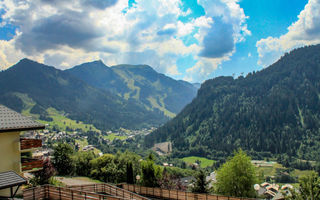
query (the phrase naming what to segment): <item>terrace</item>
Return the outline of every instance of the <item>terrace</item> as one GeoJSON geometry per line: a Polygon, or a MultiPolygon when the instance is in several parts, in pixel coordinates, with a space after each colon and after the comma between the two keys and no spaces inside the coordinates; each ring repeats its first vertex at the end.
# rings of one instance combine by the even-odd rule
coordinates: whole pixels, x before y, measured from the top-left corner
{"type": "Polygon", "coordinates": [[[42,169],[43,165],[43,161],[42,159],[30,158],[21,158],[21,171],[25,173],[28,172],[32,172],[37,171],[42,169]]]}
{"type": "Polygon", "coordinates": [[[40,139],[36,139],[24,138],[20,138],[20,150],[23,151],[28,151],[35,148],[39,148],[42,147],[42,140],[40,139]]]}

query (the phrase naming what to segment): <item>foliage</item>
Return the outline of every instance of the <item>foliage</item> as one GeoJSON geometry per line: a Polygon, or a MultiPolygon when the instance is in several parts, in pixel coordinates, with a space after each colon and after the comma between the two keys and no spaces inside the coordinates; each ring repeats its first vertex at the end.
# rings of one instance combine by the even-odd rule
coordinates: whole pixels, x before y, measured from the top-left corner
{"type": "Polygon", "coordinates": [[[154,158],[152,154],[149,154],[148,159],[144,161],[141,162],[142,179],[142,183],[144,186],[151,187],[159,187],[159,183],[158,183],[161,178],[162,174],[162,170],[160,166],[155,165],[153,158],[154,158]]]}
{"type": "Polygon", "coordinates": [[[236,79],[232,77],[220,77],[205,81],[199,90],[197,97],[178,114],[175,118],[145,137],[145,145],[149,147],[156,143],[167,141],[173,142],[173,157],[200,156],[216,160],[229,156],[236,148],[242,148],[255,158],[262,158],[266,155],[270,156],[284,154],[306,160],[320,159],[320,137],[319,133],[320,125],[320,61],[320,45],[315,45],[294,50],[269,67],[257,72],[250,73],[245,77],[241,76],[236,79]]]}
{"type": "Polygon", "coordinates": [[[49,158],[46,158],[43,162],[43,166],[42,170],[35,172],[34,171],[34,176],[30,181],[30,183],[34,186],[46,184],[50,184],[51,177],[53,177],[54,176],[56,171],[55,170],[49,158]]]}
{"type": "Polygon", "coordinates": [[[195,181],[193,183],[192,192],[197,193],[208,193],[209,189],[208,187],[209,183],[209,182],[206,181],[206,176],[205,171],[201,170],[199,170],[196,175],[195,177],[195,181]]]}
{"type": "Polygon", "coordinates": [[[158,181],[159,187],[164,189],[175,190],[184,190],[186,189],[182,184],[180,179],[174,174],[168,172],[166,167],[165,167],[162,172],[162,176],[158,181]]]}
{"type": "Polygon", "coordinates": [[[115,155],[108,154],[104,154],[103,156],[96,158],[90,161],[91,167],[91,171],[90,175],[91,177],[104,182],[111,182],[116,183],[132,181],[132,177],[134,177],[138,174],[140,173],[140,165],[139,161],[140,157],[137,155],[129,152],[125,152],[123,153],[118,153],[115,155]],[[131,165],[128,163],[131,163],[132,167],[128,168],[128,164],[131,165]],[[133,175],[128,176],[128,173],[133,175]],[[128,169],[133,171],[127,171],[128,169]]]}
{"type": "Polygon", "coordinates": [[[290,175],[290,173],[292,170],[278,168],[277,170],[276,168],[276,171],[275,182],[280,183],[295,183],[297,182],[296,178],[290,175]]]}
{"type": "Polygon", "coordinates": [[[80,176],[89,176],[91,172],[91,165],[90,161],[94,159],[97,156],[91,151],[86,151],[88,152],[80,151],[79,151],[74,158],[75,169],[75,173],[80,176]]]}
{"type": "Polygon", "coordinates": [[[289,191],[291,192],[287,195],[286,199],[291,200],[313,200],[320,199],[320,179],[317,173],[314,172],[310,174],[311,175],[301,177],[299,180],[299,187],[298,191],[294,190],[295,189],[289,191]]]}
{"type": "Polygon", "coordinates": [[[216,191],[221,194],[230,196],[241,197],[255,197],[255,192],[253,186],[257,181],[255,167],[251,163],[251,159],[247,156],[245,152],[240,149],[236,152],[235,152],[233,157],[228,159],[228,161],[220,167],[217,173],[216,179],[217,179],[216,187],[216,191]]]}
{"type": "Polygon", "coordinates": [[[130,184],[134,184],[134,179],[133,166],[131,161],[129,161],[128,160],[126,169],[127,179],[127,183],[130,184]]]}
{"type": "Polygon", "coordinates": [[[72,175],[74,171],[74,167],[75,167],[73,158],[72,157],[74,153],[72,146],[67,143],[58,143],[57,146],[54,147],[53,160],[53,164],[57,171],[59,175],[72,175]]]}

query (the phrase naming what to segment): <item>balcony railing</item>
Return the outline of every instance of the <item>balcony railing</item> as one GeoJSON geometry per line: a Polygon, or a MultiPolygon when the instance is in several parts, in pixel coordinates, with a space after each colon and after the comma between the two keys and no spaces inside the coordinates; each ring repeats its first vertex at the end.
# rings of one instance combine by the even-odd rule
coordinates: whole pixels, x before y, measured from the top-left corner
{"type": "Polygon", "coordinates": [[[31,171],[36,171],[42,169],[43,165],[43,161],[42,159],[28,158],[21,158],[21,168],[22,172],[31,171]]]}
{"type": "Polygon", "coordinates": [[[20,148],[21,150],[25,150],[29,149],[42,147],[42,140],[40,139],[32,139],[24,138],[20,138],[20,148]]]}

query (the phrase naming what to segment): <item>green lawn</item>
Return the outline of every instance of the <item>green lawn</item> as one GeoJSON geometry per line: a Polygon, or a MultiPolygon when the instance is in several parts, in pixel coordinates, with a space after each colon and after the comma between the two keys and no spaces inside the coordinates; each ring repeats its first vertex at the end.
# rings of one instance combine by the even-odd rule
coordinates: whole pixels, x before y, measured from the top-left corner
{"type": "Polygon", "coordinates": [[[215,160],[211,160],[206,158],[194,156],[189,156],[191,157],[185,157],[181,159],[188,164],[192,164],[196,162],[196,161],[200,161],[200,166],[201,168],[205,168],[213,165],[214,161],[215,160]]]}
{"type": "Polygon", "coordinates": [[[114,134],[116,133],[112,133],[108,135],[104,135],[103,138],[105,139],[109,139],[107,140],[112,141],[117,138],[121,140],[123,140],[127,139],[127,136],[119,136],[114,134]]]}
{"type": "Polygon", "coordinates": [[[291,173],[292,176],[296,176],[299,177],[308,175],[312,172],[314,171],[312,170],[300,170],[296,169],[292,172],[291,173]]]}
{"type": "MultiPolygon", "coordinates": [[[[82,150],[83,148],[84,147],[88,145],[88,143],[87,139],[78,139],[74,140],[80,145],[80,149],[78,150],[82,150]]],[[[96,148],[95,147],[93,151],[97,156],[100,152],[101,153],[102,152],[98,149],[96,148]]]]}
{"type": "Polygon", "coordinates": [[[276,174],[276,169],[279,168],[284,168],[281,164],[277,163],[273,164],[275,165],[269,167],[267,166],[260,167],[256,167],[258,174],[259,172],[263,172],[263,173],[265,177],[268,176],[275,176],[276,174]]]}
{"type": "Polygon", "coordinates": [[[87,139],[76,139],[75,142],[79,144],[80,148],[78,149],[82,150],[83,148],[84,147],[88,145],[87,139]]]}
{"type": "Polygon", "coordinates": [[[50,122],[39,120],[38,121],[45,124],[49,124],[50,127],[58,126],[59,130],[66,130],[66,126],[67,127],[74,129],[81,129],[81,130],[86,132],[91,130],[94,131],[99,132],[101,131],[97,129],[92,125],[83,123],[83,122],[70,119],[63,115],[64,114],[60,112],[53,108],[48,108],[47,111],[49,115],[49,116],[54,120],[50,122]]]}

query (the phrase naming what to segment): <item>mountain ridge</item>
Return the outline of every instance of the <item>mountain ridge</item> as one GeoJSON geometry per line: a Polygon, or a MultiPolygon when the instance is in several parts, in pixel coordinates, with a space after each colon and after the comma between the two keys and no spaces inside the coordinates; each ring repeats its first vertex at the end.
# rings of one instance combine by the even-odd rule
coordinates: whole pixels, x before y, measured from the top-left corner
{"type": "Polygon", "coordinates": [[[127,100],[132,99],[141,103],[149,110],[159,109],[165,115],[169,117],[173,117],[188,103],[195,97],[197,90],[198,89],[191,84],[183,81],[173,79],[155,71],[153,68],[148,65],[133,65],[123,64],[109,67],[102,63],[98,63],[104,67],[97,68],[95,62],[89,62],[74,67],[67,70],[66,71],[80,79],[85,81],[93,86],[113,93],[127,100]]]}
{"type": "Polygon", "coordinates": [[[144,106],[135,101],[125,100],[107,91],[103,91],[88,84],[84,81],[77,78],[64,71],[27,59],[23,59],[15,65],[4,71],[0,72],[0,86],[1,90],[0,97],[0,102],[5,105],[12,108],[17,111],[22,111],[26,105],[21,96],[26,96],[37,104],[37,109],[32,109],[38,114],[42,114],[45,119],[47,109],[52,108],[67,113],[70,118],[93,124],[102,130],[122,127],[127,128],[136,128],[148,126],[156,126],[166,121],[168,119],[157,110],[151,111],[146,110],[144,106]]]}
{"type": "Polygon", "coordinates": [[[156,142],[173,141],[173,155],[179,157],[194,155],[205,156],[211,158],[227,157],[237,148],[245,149],[258,158],[263,158],[263,155],[272,155],[285,153],[289,155],[311,160],[320,152],[319,134],[320,126],[320,94],[320,44],[297,49],[285,55],[274,64],[258,72],[249,73],[245,78],[241,76],[235,80],[231,77],[220,77],[208,80],[203,83],[198,91],[197,97],[189,104],[173,119],[147,136],[145,140],[145,146],[151,146],[156,142]]]}

